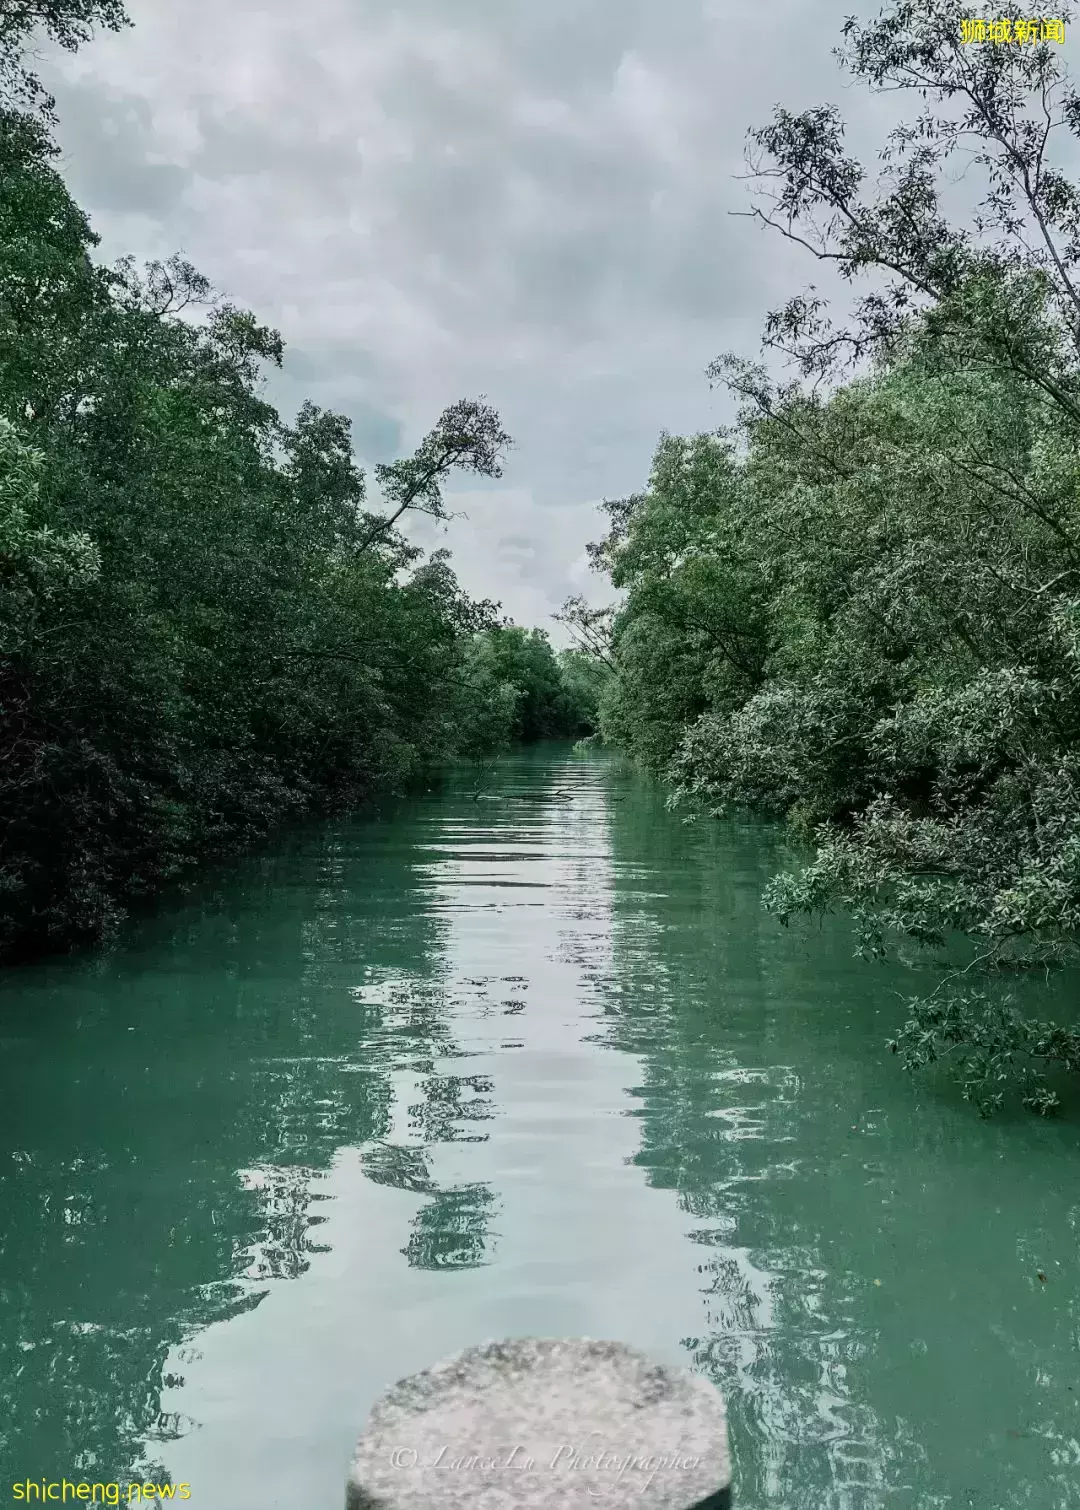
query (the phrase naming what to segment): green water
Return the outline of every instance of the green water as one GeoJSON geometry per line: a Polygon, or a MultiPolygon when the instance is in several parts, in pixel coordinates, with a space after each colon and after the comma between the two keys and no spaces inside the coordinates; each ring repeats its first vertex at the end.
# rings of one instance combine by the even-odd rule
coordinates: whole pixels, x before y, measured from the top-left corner
{"type": "Polygon", "coordinates": [[[507,759],[481,802],[454,788],[365,818],[312,827],[223,872],[196,896],[135,925],[110,954],[9,971],[1,979],[0,1292],[0,1505],[16,1479],[162,1477],[190,1483],[192,1510],[312,1510],[339,1505],[352,1439],[385,1384],[477,1339],[517,1333],[615,1336],[704,1371],[727,1393],[740,1510],[904,1510],[1080,1507],[1080,1117],[979,1120],[946,1085],[910,1082],[883,1048],[910,976],[855,962],[842,923],[785,932],[759,909],[759,891],[783,856],[767,827],[681,825],[654,789],[613,761],[555,746],[507,759]]]}

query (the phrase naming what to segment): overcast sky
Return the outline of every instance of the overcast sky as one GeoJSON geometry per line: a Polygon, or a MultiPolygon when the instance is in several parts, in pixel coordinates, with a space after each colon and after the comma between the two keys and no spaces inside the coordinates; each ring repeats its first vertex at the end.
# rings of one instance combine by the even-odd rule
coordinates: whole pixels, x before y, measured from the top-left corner
{"type": "Polygon", "coordinates": [[[542,625],[572,591],[604,600],[603,583],[587,570],[584,545],[601,531],[597,501],[641,489],[659,433],[711,429],[730,416],[723,396],[709,391],[703,368],[724,349],[755,355],[766,310],[822,275],[818,264],[732,211],[749,207],[742,157],[747,127],[766,123],[776,102],[794,109],[833,100],[849,119],[851,146],[866,161],[892,119],[891,104],[846,81],[831,55],[845,13],[875,14],[879,5],[793,0],[737,5],[731,0],[252,0],[128,0],[135,26],[42,70],[58,98],[64,176],[102,238],[101,256],[165,257],[180,249],[232,300],[280,329],[287,344],[283,374],[273,377],[271,395],[290,419],[304,396],[352,417],[358,455],[368,465],[409,451],[454,398],[485,394],[517,441],[501,484],[476,493],[458,478],[452,506],[464,512],[441,541],[423,526],[416,539],[449,545],[466,588],[497,599],[518,622],[542,625]]]}

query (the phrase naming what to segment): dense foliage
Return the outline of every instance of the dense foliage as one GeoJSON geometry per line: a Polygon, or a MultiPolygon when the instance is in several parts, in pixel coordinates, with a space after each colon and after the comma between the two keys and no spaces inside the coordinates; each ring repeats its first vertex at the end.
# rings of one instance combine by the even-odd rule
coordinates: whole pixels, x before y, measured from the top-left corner
{"type": "Polygon", "coordinates": [[[52,104],[19,60],[29,26],[39,23],[62,45],[77,46],[94,22],[118,27],[126,20],[114,0],[51,0],[47,6],[5,6],[0,23],[0,681],[0,953],[99,939],[118,921],[126,901],[186,872],[197,857],[264,833],[284,818],[406,785],[455,752],[475,756],[511,738],[580,733],[596,713],[542,636],[498,625],[494,604],[469,601],[441,551],[424,560],[395,527],[409,508],[444,517],[439,485],[455,467],[497,478],[509,438],[486,403],[463,400],[449,407],[412,457],[374,469],[385,513],[369,511],[346,417],[305,404],[290,425],[261,397],[263,366],[282,362],[282,337],[214,294],[205,278],[179,257],[137,273],[130,259],[110,270],[92,260],[97,238],[56,172],[47,119],[52,104]]]}
{"type": "Polygon", "coordinates": [[[1072,961],[1080,922],[1080,287],[1080,195],[1047,161],[1055,130],[1080,133],[1080,99],[1060,76],[1053,45],[962,45],[963,8],[949,0],[904,0],[869,26],[848,23],[843,61],[876,89],[918,90],[929,103],[918,121],[893,133],[876,190],[842,147],[842,124],[832,106],[776,118],[753,138],[770,196],[751,213],[853,276],[869,272],[875,284],[845,329],[832,326],[819,299],[803,295],[769,318],[765,344],[799,363],[801,378],[777,384],[762,367],[723,357],[710,372],[741,397],[739,423],[715,435],[661,438],[647,492],[608,506],[612,528],[593,558],[627,594],[613,623],[587,625],[617,670],[601,705],[604,735],[674,781],[677,797],[718,813],[736,807],[784,817],[818,848],[812,864],[776,879],[767,900],[782,918],[840,905],[854,913],[865,950],[941,950],[947,965],[937,990],[915,1002],[894,1047],[910,1067],[954,1056],[967,1094],[990,1109],[1016,1073],[1027,1105],[1044,1112],[1057,1103],[1047,1067],[1080,1071],[1080,1032],[1017,1009],[1001,972],[1072,961]],[[952,227],[940,209],[938,183],[954,152],[984,166],[990,189],[971,229],[952,227]]]}
{"type": "Polygon", "coordinates": [[[475,775],[480,782],[488,774],[496,757],[515,743],[593,734],[598,730],[600,694],[608,673],[590,657],[575,649],[555,652],[545,632],[525,629],[502,622],[477,632],[468,647],[460,675],[467,694],[459,699],[455,751],[471,763],[475,775]]]}
{"type": "Polygon", "coordinates": [[[526,742],[588,734],[597,724],[599,693],[605,677],[592,660],[574,649],[555,653],[545,632],[535,629],[528,631],[515,625],[499,625],[477,636],[470,663],[484,669],[494,682],[513,690],[505,728],[506,739],[526,742]]]}

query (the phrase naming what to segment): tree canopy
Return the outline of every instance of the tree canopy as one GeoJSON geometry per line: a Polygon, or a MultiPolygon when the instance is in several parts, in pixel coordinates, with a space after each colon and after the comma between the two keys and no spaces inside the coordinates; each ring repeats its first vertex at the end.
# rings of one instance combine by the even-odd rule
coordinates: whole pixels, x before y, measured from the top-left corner
{"type": "Polygon", "coordinates": [[[960,23],[975,12],[949,0],[901,0],[871,23],[847,22],[840,59],[873,89],[911,90],[926,107],[889,137],[876,184],[844,148],[842,119],[832,105],[794,114],[782,108],[750,140],[759,197],[750,215],[873,287],[838,321],[812,289],[767,318],[764,350],[797,363],[793,380],[729,354],[708,373],[737,396],[738,422],[715,434],[661,438],[646,492],[608,505],[610,528],[593,559],[626,594],[604,651],[616,668],[600,708],[604,736],[672,780],[676,798],[715,813],[741,808],[785,818],[817,857],[773,882],[767,900],[781,919],[840,905],[855,915],[862,949],[876,955],[903,945],[938,951],[949,963],[936,990],[915,1000],[893,1047],[910,1067],[954,1057],[967,1094],[990,1110],[1017,1076],[1027,1105],[1044,1112],[1057,1104],[1053,1073],[1080,1070],[1080,1034],[1071,1021],[1056,1025],[1001,982],[1075,960],[1080,914],[1080,291],[1080,194],[1050,161],[1056,135],[1080,133],[1080,100],[1063,74],[1053,43],[965,45],[960,23]],[[971,226],[951,224],[940,205],[945,167],[961,151],[985,172],[986,196],[971,226]]]}
{"type": "Polygon", "coordinates": [[[126,24],[114,0],[66,0],[31,6],[14,1],[0,13],[0,803],[0,954],[99,940],[133,900],[189,873],[198,858],[265,833],[284,818],[407,787],[451,757],[499,749],[505,740],[587,732],[596,709],[576,668],[564,685],[560,663],[544,636],[502,626],[496,603],[472,601],[457,583],[446,550],[425,557],[397,528],[409,509],[446,519],[441,487],[455,470],[497,479],[511,440],[484,398],[451,403],[412,455],[374,467],[380,505],[371,508],[346,417],[305,402],[289,423],[264,398],[263,371],[283,361],[282,336],[224,298],[180,255],[139,270],[129,257],[110,269],[94,259],[98,239],[55,169],[47,97],[19,60],[33,28],[73,48],[95,27],[126,24]]]}

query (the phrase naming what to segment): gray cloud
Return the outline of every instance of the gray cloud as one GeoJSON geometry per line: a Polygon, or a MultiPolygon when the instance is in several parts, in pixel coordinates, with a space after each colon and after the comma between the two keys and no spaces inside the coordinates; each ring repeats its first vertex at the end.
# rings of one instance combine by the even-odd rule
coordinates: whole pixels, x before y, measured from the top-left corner
{"type": "Polygon", "coordinates": [[[103,98],[101,90],[88,80],[64,88],[64,142],[74,144],[61,166],[73,169],[79,183],[81,201],[96,212],[131,212],[165,218],[173,214],[183,197],[189,176],[183,167],[170,161],[154,161],[148,158],[145,144],[152,129],[150,105],[137,97],[103,98]]]}
{"type": "Polygon", "coordinates": [[[524,622],[543,622],[569,591],[602,591],[585,567],[584,545],[601,527],[596,500],[641,488],[659,432],[710,428],[730,416],[702,372],[723,349],[755,354],[764,311],[808,282],[828,286],[819,266],[729,211],[747,208],[747,187],[737,181],[747,127],[767,121],[777,100],[797,109],[832,98],[843,105],[856,151],[880,140],[894,105],[847,88],[829,50],[839,41],[840,12],[822,0],[788,0],[738,11],[720,0],[589,0],[507,5],[504,0],[308,0],[189,0],[183,7],[129,0],[135,28],[59,60],[54,78],[68,180],[103,238],[103,255],[160,256],[180,247],[230,297],[281,328],[287,344],[285,371],[271,380],[271,395],[289,411],[305,396],[350,414],[363,460],[384,461],[415,443],[449,401],[484,392],[518,440],[502,485],[477,489],[463,478],[453,505],[469,514],[444,536],[418,520],[417,541],[451,545],[464,581],[524,622]]]}

